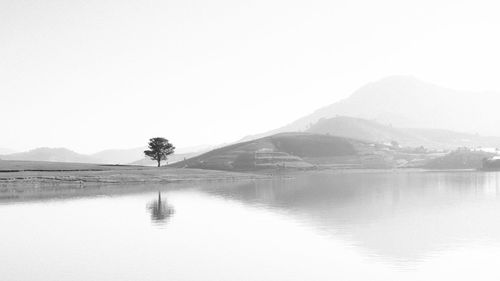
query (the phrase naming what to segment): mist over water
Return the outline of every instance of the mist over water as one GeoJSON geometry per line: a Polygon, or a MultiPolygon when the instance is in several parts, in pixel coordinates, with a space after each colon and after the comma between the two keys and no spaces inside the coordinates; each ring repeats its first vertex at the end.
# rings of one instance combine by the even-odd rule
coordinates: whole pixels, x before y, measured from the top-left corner
{"type": "Polygon", "coordinates": [[[153,192],[19,203],[5,201],[0,206],[0,224],[4,225],[0,241],[0,274],[3,280],[275,280],[448,280],[468,277],[478,280],[497,280],[500,276],[493,265],[500,251],[500,173],[461,172],[395,173],[322,173],[318,172],[271,180],[241,183],[203,184],[177,189],[161,189],[161,194],[153,192]]]}

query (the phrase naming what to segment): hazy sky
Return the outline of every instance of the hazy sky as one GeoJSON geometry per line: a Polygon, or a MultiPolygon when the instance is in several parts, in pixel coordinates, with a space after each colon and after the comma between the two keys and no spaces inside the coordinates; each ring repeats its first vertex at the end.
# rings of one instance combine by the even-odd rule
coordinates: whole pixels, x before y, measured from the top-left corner
{"type": "Polygon", "coordinates": [[[453,88],[471,90],[500,90],[500,18],[498,1],[414,1],[392,0],[379,1],[283,0],[177,0],[148,1],[144,0],[0,0],[0,146],[21,150],[42,146],[65,147],[86,153],[108,148],[123,148],[143,145],[151,136],[165,136],[178,146],[230,142],[249,134],[258,133],[284,125],[316,109],[345,97],[363,84],[394,74],[413,75],[424,80],[453,88]]]}

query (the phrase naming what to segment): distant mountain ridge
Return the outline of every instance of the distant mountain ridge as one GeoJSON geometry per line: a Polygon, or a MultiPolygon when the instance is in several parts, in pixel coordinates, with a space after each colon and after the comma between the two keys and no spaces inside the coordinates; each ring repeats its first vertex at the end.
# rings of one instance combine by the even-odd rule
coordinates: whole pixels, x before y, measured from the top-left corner
{"type": "Polygon", "coordinates": [[[98,159],[87,155],[80,154],[65,148],[51,148],[43,147],[24,152],[2,155],[1,154],[0,159],[5,160],[12,160],[35,161],[65,162],[82,163],[98,163],[98,159]]]}
{"type": "MultiPolygon", "coordinates": [[[[54,148],[42,147],[19,153],[10,153],[0,154],[0,160],[7,160],[32,161],[47,161],[51,162],[80,163],[105,164],[123,164],[144,165],[148,165],[155,162],[145,158],[144,151],[148,148],[144,147],[139,147],[127,149],[110,149],[101,151],[90,155],[82,154],[73,151],[66,148],[54,148]]],[[[169,157],[169,162],[179,161],[184,159],[204,152],[211,147],[207,145],[201,145],[199,146],[180,148],[174,154],[169,157]],[[200,151],[197,149],[203,149],[200,151]]]]}
{"type": "Polygon", "coordinates": [[[395,141],[404,146],[412,147],[423,146],[436,149],[451,149],[459,147],[479,146],[484,147],[500,147],[500,137],[485,137],[475,134],[462,133],[447,130],[431,129],[398,128],[391,126],[381,124],[375,121],[358,118],[341,116],[330,118],[323,118],[308,128],[305,132],[321,134],[327,134],[378,143],[387,143],[395,141]]]}
{"type": "Polygon", "coordinates": [[[11,154],[17,152],[13,150],[8,148],[1,148],[0,146],[0,155],[5,154],[11,154]]]}
{"type": "Polygon", "coordinates": [[[102,151],[89,155],[94,158],[99,162],[96,163],[117,164],[128,164],[132,162],[136,161],[144,157],[144,151],[148,148],[144,147],[135,147],[137,148],[123,149],[110,149],[102,151]]]}
{"type": "Polygon", "coordinates": [[[322,118],[330,118],[338,116],[346,116],[373,120],[383,124],[389,124],[395,127],[406,128],[442,129],[461,132],[478,133],[489,136],[493,135],[500,136],[500,112],[497,105],[489,101],[494,99],[500,92],[473,92],[459,91],[437,86],[433,84],[427,83],[410,76],[391,76],[366,85],[357,90],[347,98],[324,107],[285,126],[265,133],[244,138],[244,141],[283,132],[305,131],[312,125],[322,118]]]}

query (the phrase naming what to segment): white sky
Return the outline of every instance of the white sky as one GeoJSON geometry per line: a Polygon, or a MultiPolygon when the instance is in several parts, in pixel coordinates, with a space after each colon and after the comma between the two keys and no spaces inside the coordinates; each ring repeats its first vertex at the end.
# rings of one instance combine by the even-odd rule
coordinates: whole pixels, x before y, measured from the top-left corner
{"type": "Polygon", "coordinates": [[[23,150],[41,146],[64,147],[87,153],[107,148],[124,148],[144,145],[151,136],[165,136],[179,147],[201,144],[215,144],[233,141],[249,134],[258,133],[284,125],[316,109],[345,97],[364,84],[394,74],[413,75],[423,80],[458,89],[475,90],[500,90],[500,52],[500,5],[493,1],[456,1],[350,0],[346,1],[314,0],[295,1],[291,0],[157,0],[0,0],[0,147],[23,150]]]}

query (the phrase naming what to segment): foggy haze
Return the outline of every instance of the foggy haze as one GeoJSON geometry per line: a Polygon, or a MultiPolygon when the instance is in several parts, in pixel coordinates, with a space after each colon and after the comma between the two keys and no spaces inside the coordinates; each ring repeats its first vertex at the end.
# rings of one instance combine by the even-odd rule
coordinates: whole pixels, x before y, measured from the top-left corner
{"type": "Polygon", "coordinates": [[[0,226],[0,280],[46,281],[51,280],[91,281],[159,280],[211,281],[452,280],[499,281],[496,264],[500,258],[500,36],[499,0],[376,0],[203,0],[0,0],[0,226]]]}
{"type": "MultiPolygon", "coordinates": [[[[424,81],[459,90],[499,90],[496,67],[500,62],[500,40],[496,34],[500,24],[494,1],[282,1],[115,1],[20,1],[2,0],[0,4],[0,59],[1,133],[0,146],[18,151],[44,146],[69,148],[82,153],[90,153],[109,148],[128,148],[142,146],[148,138],[158,135],[165,136],[180,146],[228,143],[249,134],[257,134],[283,126],[318,109],[345,98],[367,83],[394,74],[413,75],[424,81]]],[[[491,105],[500,101],[495,95],[486,101],[491,105]]]]}

